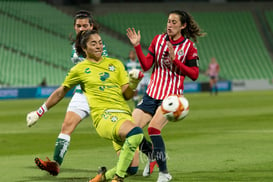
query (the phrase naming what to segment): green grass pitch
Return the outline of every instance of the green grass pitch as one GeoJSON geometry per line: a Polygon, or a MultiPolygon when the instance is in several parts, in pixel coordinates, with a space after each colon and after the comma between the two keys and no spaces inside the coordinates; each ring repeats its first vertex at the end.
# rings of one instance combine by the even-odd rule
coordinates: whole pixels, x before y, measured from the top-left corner
{"type": "MultiPolygon", "coordinates": [[[[183,121],[175,123],[168,123],[162,133],[165,140],[168,158],[168,168],[173,177],[173,181],[194,182],[202,181],[209,182],[253,181],[260,182],[264,181],[273,182],[273,90],[268,91],[228,92],[223,92],[216,96],[211,96],[207,93],[195,94],[185,94],[190,103],[190,113],[183,121]]],[[[68,97],[43,116],[32,128],[27,128],[25,118],[27,113],[38,108],[43,103],[45,99],[11,100],[0,100],[0,182],[70,182],[87,181],[96,174],[98,167],[104,165],[110,168],[116,164],[117,158],[110,141],[99,138],[92,126],[90,118],[84,120],[73,133],[69,150],[62,165],[60,174],[56,177],[51,176],[45,172],[38,169],[33,161],[36,156],[43,158],[47,156],[52,159],[56,137],[59,133],[69,99],[68,97]]],[[[141,176],[146,159],[141,155],[139,171],[136,176],[129,177],[124,181],[147,182],[153,182],[157,180],[158,169],[156,168],[152,176],[145,178],[141,176]]]]}

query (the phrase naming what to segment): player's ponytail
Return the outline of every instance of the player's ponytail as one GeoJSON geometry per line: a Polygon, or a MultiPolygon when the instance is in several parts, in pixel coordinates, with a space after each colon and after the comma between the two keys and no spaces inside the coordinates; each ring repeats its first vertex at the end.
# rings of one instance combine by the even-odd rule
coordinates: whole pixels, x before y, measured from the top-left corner
{"type": "Polygon", "coordinates": [[[75,42],[75,48],[78,55],[83,57],[85,58],[86,56],[86,54],[83,49],[84,48],[87,46],[83,47],[85,46],[81,44],[82,40],[82,36],[83,38],[82,33],[83,35],[85,31],[81,31],[77,34],[75,42]]]}
{"type": "Polygon", "coordinates": [[[174,10],[170,12],[169,13],[168,15],[172,14],[176,14],[180,16],[180,20],[182,25],[186,23],[186,28],[181,30],[181,34],[187,38],[192,38],[194,42],[198,42],[197,37],[206,35],[206,33],[202,32],[200,31],[202,31],[197,23],[192,16],[188,13],[184,11],[178,10],[174,10]]]}

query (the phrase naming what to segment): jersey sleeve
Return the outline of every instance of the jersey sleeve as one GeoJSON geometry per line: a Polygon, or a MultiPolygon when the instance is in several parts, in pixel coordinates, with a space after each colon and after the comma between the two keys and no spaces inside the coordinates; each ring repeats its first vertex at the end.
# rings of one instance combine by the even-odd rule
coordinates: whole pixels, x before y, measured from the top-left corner
{"type": "Polygon", "coordinates": [[[194,45],[193,43],[192,43],[189,48],[189,51],[186,57],[186,59],[185,63],[180,62],[178,59],[176,59],[173,61],[176,66],[182,73],[190,78],[194,81],[198,78],[199,74],[199,69],[198,60],[199,58],[197,53],[197,49],[194,45]]]}
{"type": "Polygon", "coordinates": [[[77,66],[73,66],[75,67],[72,67],[65,78],[64,83],[63,81],[62,86],[69,88],[71,88],[78,84],[80,84],[80,78],[77,71],[77,66]]]}
{"type": "Polygon", "coordinates": [[[198,53],[197,54],[197,49],[194,43],[192,43],[189,48],[189,51],[187,55],[186,60],[199,60],[198,53]]]}
{"type": "Polygon", "coordinates": [[[148,49],[150,55],[151,54],[153,57],[155,55],[155,51],[156,41],[158,39],[159,35],[156,35],[153,39],[148,49]]]}

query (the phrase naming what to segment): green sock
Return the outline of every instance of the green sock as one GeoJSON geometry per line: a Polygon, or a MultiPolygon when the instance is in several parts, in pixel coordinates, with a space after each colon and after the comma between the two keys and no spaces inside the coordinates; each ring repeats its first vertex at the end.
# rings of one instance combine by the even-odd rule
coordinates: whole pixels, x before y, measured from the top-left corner
{"type": "Polygon", "coordinates": [[[116,171],[117,168],[115,167],[109,170],[107,170],[107,172],[105,174],[106,181],[113,179],[114,175],[115,175],[116,171]]]}
{"type": "Polygon", "coordinates": [[[54,156],[53,159],[60,165],[62,164],[64,157],[68,149],[68,148],[70,141],[70,136],[65,134],[63,134],[61,133],[56,140],[55,148],[54,152],[54,156]]]}
{"type": "Polygon", "coordinates": [[[127,173],[128,172],[126,172],[129,166],[133,159],[135,152],[137,148],[141,142],[144,136],[141,128],[137,127],[135,127],[129,132],[124,143],[122,147],[117,165],[117,167],[116,174],[121,177],[124,178],[127,173]]]}

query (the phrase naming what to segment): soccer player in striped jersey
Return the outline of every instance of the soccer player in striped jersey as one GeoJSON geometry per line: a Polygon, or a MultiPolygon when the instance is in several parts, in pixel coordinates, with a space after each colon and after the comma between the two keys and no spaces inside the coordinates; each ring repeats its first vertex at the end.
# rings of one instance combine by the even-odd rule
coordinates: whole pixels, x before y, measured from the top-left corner
{"type": "MultiPolygon", "coordinates": [[[[75,89],[75,92],[68,106],[66,114],[62,126],[61,131],[56,140],[55,149],[54,148],[53,162],[47,158],[47,161],[43,161],[43,160],[39,158],[35,158],[35,163],[40,169],[45,170],[54,176],[58,175],[61,165],[64,159],[66,153],[68,149],[70,142],[71,135],[79,123],[85,118],[89,116],[90,110],[86,97],[83,93],[79,84],[75,89]]],[[[82,31],[90,30],[95,29],[93,30],[98,30],[99,28],[98,24],[94,20],[90,13],[85,10],[81,10],[75,13],[74,20],[74,29],[76,34],[82,31]]],[[[71,61],[76,64],[84,60],[84,57],[78,55],[75,48],[75,43],[73,43],[72,48],[71,61]]],[[[28,123],[29,127],[36,123],[39,118],[43,116],[43,115],[47,110],[46,106],[42,105],[38,110],[38,116],[37,120],[34,120],[28,123]]],[[[103,49],[102,56],[108,56],[108,54],[105,46],[103,43],[103,49]]]]}
{"type": "MultiPolygon", "coordinates": [[[[137,31],[133,28],[127,28],[127,35],[131,43],[135,49],[143,70],[146,71],[153,67],[152,73],[148,87],[142,101],[133,112],[133,116],[137,124],[142,128],[149,123],[148,128],[148,132],[153,144],[153,151],[156,161],[159,166],[159,173],[157,182],[165,182],[170,181],[173,177],[168,173],[164,141],[161,135],[161,132],[163,128],[168,122],[163,116],[160,106],[165,97],[171,94],[183,94],[184,84],[184,80],[187,75],[190,78],[194,81],[198,78],[199,73],[197,48],[195,47],[194,42],[197,42],[197,37],[205,35],[205,33],[202,33],[198,25],[190,14],[184,11],[174,10],[168,14],[166,33],[156,35],[152,41],[149,47],[147,56],[144,55],[140,44],[141,37],[140,30],[137,31]]],[[[142,176],[148,176],[151,172],[152,166],[146,165],[142,176]]]]}

